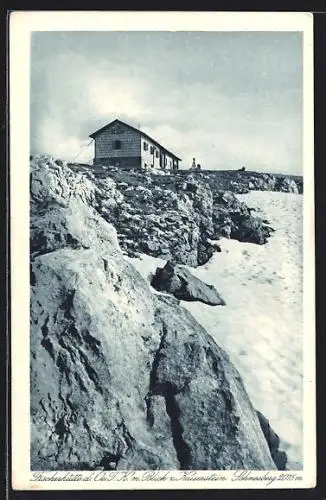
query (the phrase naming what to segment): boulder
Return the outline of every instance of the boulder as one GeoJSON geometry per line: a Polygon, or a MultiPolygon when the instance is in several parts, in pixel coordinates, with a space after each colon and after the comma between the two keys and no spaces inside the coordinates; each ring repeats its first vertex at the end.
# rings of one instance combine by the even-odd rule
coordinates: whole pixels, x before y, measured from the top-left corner
{"type": "Polygon", "coordinates": [[[249,216],[243,215],[245,216],[239,216],[238,222],[233,223],[230,234],[230,237],[239,241],[244,242],[249,242],[258,244],[262,244],[266,243],[268,238],[273,230],[273,229],[268,226],[264,224],[260,218],[247,215],[249,216]]]}
{"type": "Polygon", "coordinates": [[[169,260],[163,268],[157,268],[155,274],[151,280],[151,284],[157,291],[165,291],[171,294],[179,300],[192,301],[198,301],[212,306],[219,305],[225,305],[224,301],[219,294],[214,286],[205,283],[196,277],[188,270],[183,267],[174,264],[169,260]]]}
{"type": "Polygon", "coordinates": [[[34,227],[42,230],[41,242],[32,232],[31,282],[30,375],[31,402],[31,470],[94,470],[98,468],[109,470],[229,469],[274,470],[275,466],[256,413],[250,401],[240,376],[227,355],[185,309],[174,299],[153,294],[148,285],[131,264],[125,261],[118,245],[114,228],[100,217],[88,204],[81,179],[63,194],[58,185],[68,174],[63,166],[58,170],[44,165],[44,183],[40,171],[36,187],[31,176],[32,189],[36,188],[39,195],[33,202],[34,227]],[[47,194],[51,195],[51,215],[46,216],[47,194]],[[72,235],[74,243],[70,244],[68,234],[72,235]],[[49,180],[52,187],[50,192],[46,186],[49,180]]]}

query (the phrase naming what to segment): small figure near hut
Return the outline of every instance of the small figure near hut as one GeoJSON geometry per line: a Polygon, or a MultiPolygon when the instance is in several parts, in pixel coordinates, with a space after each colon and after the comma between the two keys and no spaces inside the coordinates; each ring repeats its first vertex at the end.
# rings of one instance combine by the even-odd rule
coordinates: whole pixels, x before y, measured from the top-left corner
{"type": "Polygon", "coordinates": [[[192,164],[190,168],[190,170],[201,170],[201,166],[200,164],[196,164],[196,158],[193,158],[192,164]]]}

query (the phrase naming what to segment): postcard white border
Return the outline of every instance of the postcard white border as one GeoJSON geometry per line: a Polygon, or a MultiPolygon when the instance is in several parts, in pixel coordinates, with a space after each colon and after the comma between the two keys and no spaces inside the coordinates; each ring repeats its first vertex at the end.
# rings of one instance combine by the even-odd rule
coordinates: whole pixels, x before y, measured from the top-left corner
{"type": "Polygon", "coordinates": [[[10,78],[10,182],[11,234],[11,330],[12,352],[11,359],[12,379],[12,484],[14,489],[22,490],[115,489],[185,489],[312,488],[316,484],[315,345],[314,203],[313,70],[313,17],[311,13],[205,12],[109,12],[17,11],[10,15],[10,44],[9,48],[10,78]],[[153,472],[137,471],[125,476],[121,473],[105,481],[90,479],[90,472],[81,472],[82,480],[34,480],[30,468],[29,450],[30,446],[29,383],[29,178],[29,139],[30,39],[32,31],[303,31],[304,77],[304,113],[303,140],[304,190],[304,427],[304,470],[287,479],[284,472],[251,471],[252,479],[235,480],[233,471],[199,471],[196,476],[185,478],[181,471],[172,472],[158,471],[154,479],[153,472]],[[227,480],[209,479],[211,475],[227,476],[227,480]],[[253,479],[265,475],[265,479],[253,479]]]}

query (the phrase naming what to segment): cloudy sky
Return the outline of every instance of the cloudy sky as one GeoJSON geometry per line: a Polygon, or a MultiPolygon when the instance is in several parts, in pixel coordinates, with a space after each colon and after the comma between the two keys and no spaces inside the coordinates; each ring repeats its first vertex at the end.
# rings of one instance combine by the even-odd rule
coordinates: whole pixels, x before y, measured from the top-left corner
{"type": "Polygon", "coordinates": [[[71,160],[85,147],[77,159],[84,162],[93,158],[93,146],[84,147],[90,142],[88,135],[117,117],[142,129],[183,159],[182,166],[188,169],[193,157],[206,169],[238,168],[244,165],[249,169],[300,174],[302,170],[302,41],[301,33],[281,32],[39,32],[32,35],[31,69],[31,153],[47,153],[71,160]]]}

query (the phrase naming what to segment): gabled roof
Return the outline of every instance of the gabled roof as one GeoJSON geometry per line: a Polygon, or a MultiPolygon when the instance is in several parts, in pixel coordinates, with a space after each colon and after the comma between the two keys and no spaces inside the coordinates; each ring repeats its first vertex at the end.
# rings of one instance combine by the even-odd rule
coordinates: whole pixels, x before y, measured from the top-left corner
{"type": "Polygon", "coordinates": [[[173,153],[164,147],[154,139],[145,133],[138,129],[118,119],[113,120],[113,121],[89,135],[89,137],[95,139],[95,137],[106,129],[112,126],[116,122],[121,124],[138,133],[152,142],[158,147],[160,148],[175,158],[180,161],[183,161],[173,153]]]}

